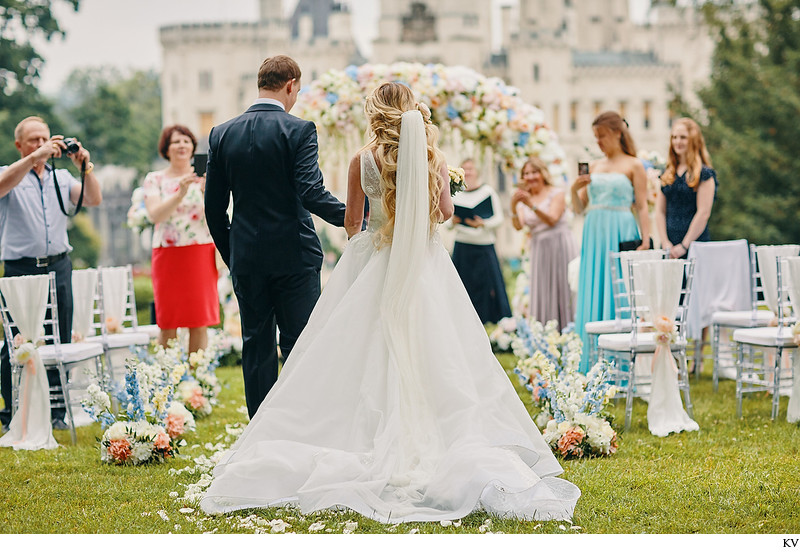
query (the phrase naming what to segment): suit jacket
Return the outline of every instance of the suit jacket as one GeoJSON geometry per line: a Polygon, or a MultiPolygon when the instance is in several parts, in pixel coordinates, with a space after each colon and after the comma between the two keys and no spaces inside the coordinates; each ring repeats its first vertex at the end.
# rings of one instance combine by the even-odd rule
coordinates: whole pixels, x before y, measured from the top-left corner
{"type": "Polygon", "coordinates": [[[318,165],[318,147],[315,123],[300,119],[271,104],[255,104],[240,116],[213,128],[209,136],[209,145],[205,195],[205,211],[208,227],[222,258],[233,274],[291,274],[321,267],[323,252],[313,224],[311,212],[335,226],[343,227],[345,206],[324,188],[322,175],[318,165]],[[231,194],[233,199],[233,218],[229,220],[227,213],[231,194]]]}

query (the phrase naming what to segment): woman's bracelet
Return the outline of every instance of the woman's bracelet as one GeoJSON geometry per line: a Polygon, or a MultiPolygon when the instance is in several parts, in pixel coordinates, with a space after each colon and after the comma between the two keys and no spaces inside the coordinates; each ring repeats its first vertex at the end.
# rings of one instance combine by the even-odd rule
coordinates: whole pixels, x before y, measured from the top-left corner
{"type": "Polygon", "coordinates": [[[685,243],[681,242],[680,244],[682,248],[683,248],[685,252],[688,252],[688,247],[683,244],[685,243]]]}

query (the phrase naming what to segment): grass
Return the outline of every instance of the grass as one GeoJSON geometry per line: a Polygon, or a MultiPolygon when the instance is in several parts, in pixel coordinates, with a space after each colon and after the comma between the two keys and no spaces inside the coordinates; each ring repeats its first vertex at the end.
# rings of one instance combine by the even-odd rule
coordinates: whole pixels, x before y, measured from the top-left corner
{"type": "MultiPolygon", "coordinates": [[[[713,392],[708,368],[698,382],[691,383],[694,412],[701,431],[657,438],[647,431],[645,403],[636,401],[631,431],[622,434],[619,452],[613,457],[562,462],[566,477],[583,491],[572,523],[545,523],[492,519],[490,531],[509,533],[733,533],[783,534],[800,532],[800,470],[798,466],[800,447],[800,426],[785,422],[786,399],[781,399],[781,420],[769,420],[770,402],[765,394],[745,398],[743,420],[735,418],[734,383],[723,379],[718,392],[713,392]]],[[[193,466],[193,457],[212,454],[204,446],[233,440],[225,431],[226,424],[247,423],[243,407],[243,383],[239,366],[217,369],[223,386],[219,405],[209,418],[198,420],[197,431],[175,459],[165,464],[122,468],[101,464],[96,440],[102,434],[98,424],[78,429],[78,445],[70,446],[68,431],[54,431],[57,441],[66,445],[55,450],[30,452],[0,448],[0,531],[4,533],[203,533],[248,533],[277,517],[293,525],[288,531],[305,533],[314,521],[326,524],[322,532],[342,533],[347,521],[358,521],[356,533],[406,533],[416,528],[420,533],[480,533],[488,516],[479,512],[465,517],[459,526],[444,527],[436,523],[412,523],[389,527],[349,512],[328,512],[303,516],[295,509],[246,510],[231,516],[207,517],[198,510],[187,514],[178,511],[187,505],[175,499],[200,477],[184,472],[171,475],[170,470],[193,466]]],[[[516,386],[518,378],[510,373],[515,359],[507,354],[498,356],[516,386]]],[[[623,404],[611,408],[620,426],[624,416],[623,404]]],[[[521,398],[531,409],[527,392],[517,387],[521,398]]]]}

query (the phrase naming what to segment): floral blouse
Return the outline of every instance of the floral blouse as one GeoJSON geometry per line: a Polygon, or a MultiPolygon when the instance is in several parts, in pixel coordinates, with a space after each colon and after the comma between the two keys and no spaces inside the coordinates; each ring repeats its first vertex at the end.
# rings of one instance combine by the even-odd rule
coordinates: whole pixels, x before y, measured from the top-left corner
{"type": "MultiPolygon", "coordinates": [[[[180,203],[167,220],[155,225],[153,236],[153,248],[164,247],[176,247],[212,243],[213,241],[206,224],[204,213],[204,196],[200,184],[191,184],[188,191],[180,203]]],[[[165,176],[164,171],[155,171],[147,174],[142,185],[145,199],[155,196],[162,201],[168,197],[178,192],[179,188],[180,177],[172,178],[165,176]]]]}

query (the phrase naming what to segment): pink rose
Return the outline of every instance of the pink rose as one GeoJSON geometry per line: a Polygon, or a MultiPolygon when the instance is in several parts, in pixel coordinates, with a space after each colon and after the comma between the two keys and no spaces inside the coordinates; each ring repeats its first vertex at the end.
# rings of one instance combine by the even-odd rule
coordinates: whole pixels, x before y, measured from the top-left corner
{"type": "Polygon", "coordinates": [[[196,409],[200,409],[205,405],[206,401],[205,397],[203,396],[202,389],[198,388],[195,388],[192,393],[189,399],[189,403],[192,408],[196,409]]]}
{"type": "Polygon", "coordinates": [[[661,315],[656,318],[654,322],[654,326],[657,332],[666,334],[675,331],[675,325],[674,321],[668,317],[661,315]]]}
{"type": "Polygon", "coordinates": [[[155,449],[160,451],[167,452],[171,450],[170,439],[168,435],[163,432],[159,432],[154,441],[154,445],[155,449]]]}
{"type": "Polygon", "coordinates": [[[115,461],[122,463],[129,459],[131,455],[131,447],[129,441],[126,439],[116,439],[110,441],[107,448],[110,455],[115,461]]]}
{"type": "Polygon", "coordinates": [[[184,421],[183,417],[173,414],[168,414],[166,421],[166,425],[167,431],[170,437],[174,439],[180,436],[184,433],[184,421]]]}

